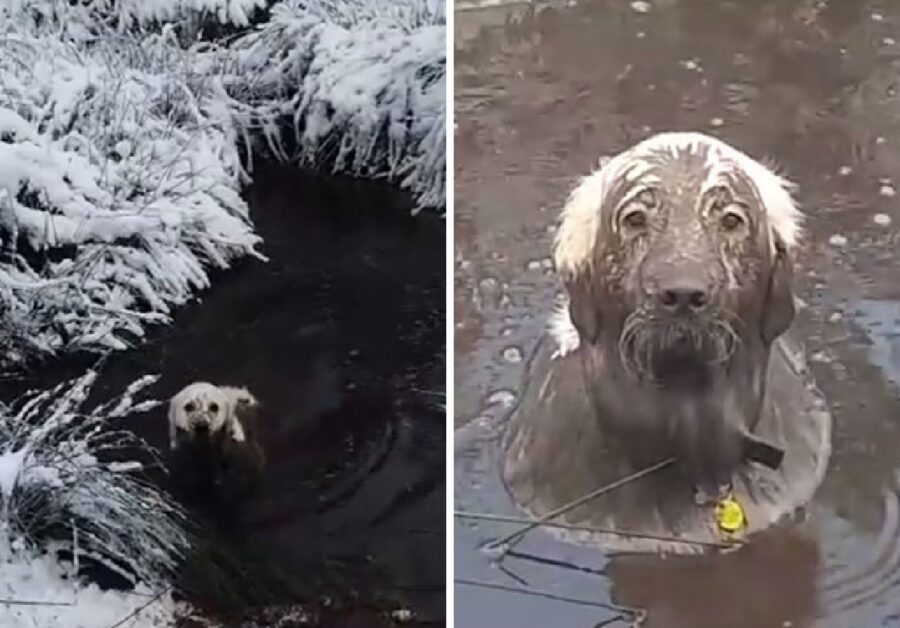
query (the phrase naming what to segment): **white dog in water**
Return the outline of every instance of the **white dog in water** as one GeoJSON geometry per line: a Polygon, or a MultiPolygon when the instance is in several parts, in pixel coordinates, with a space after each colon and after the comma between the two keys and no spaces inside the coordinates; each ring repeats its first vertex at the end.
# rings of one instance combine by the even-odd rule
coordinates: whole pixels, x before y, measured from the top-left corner
{"type": "Polygon", "coordinates": [[[196,382],[187,386],[172,398],[168,412],[170,447],[173,451],[177,446],[179,432],[183,432],[191,439],[199,432],[215,434],[224,429],[229,437],[239,443],[246,442],[247,435],[241,416],[259,405],[255,397],[245,388],[218,386],[205,382],[196,382]]]}
{"type": "Polygon", "coordinates": [[[177,478],[179,490],[192,498],[217,501],[220,497],[232,505],[241,503],[246,496],[254,494],[262,478],[265,456],[259,438],[257,419],[260,403],[247,389],[227,386],[218,386],[205,382],[194,382],[183,389],[170,400],[168,417],[173,476],[177,478]]]}

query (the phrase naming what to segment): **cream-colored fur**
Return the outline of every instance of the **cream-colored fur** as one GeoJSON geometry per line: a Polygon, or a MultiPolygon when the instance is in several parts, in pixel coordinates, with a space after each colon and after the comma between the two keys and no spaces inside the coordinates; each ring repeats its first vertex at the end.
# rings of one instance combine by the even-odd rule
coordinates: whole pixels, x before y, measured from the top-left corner
{"type": "Polygon", "coordinates": [[[605,195],[612,182],[623,177],[636,180],[647,176],[650,166],[645,157],[661,150],[682,151],[707,151],[708,165],[712,167],[711,177],[720,175],[724,171],[743,171],[754,184],[765,208],[770,230],[777,234],[789,249],[795,245],[800,232],[802,215],[791,196],[793,184],[742,152],[715,138],[697,132],[670,132],[653,136],[614,157],[598,170],[584,178],[570,195],[562,212],[562,220],[555,239],[554,258],[557,270],[565,276],[576,276],[591,265],[597,233],[601,225],[600,214],[605,195]]]}
{"type": "Polygon", "coordinates": [[[257,399],[245,388],[238,388],[227,386],[216,386],[207,382],[195,382],[185,387],[171,399],[168,411],[170,447],[175,450],[177,430],[181,430],[191,434],[198,425],[207,425],[211,434],[224,429],[236,442],[244,442],[246,438],[244,428],[240,421],[237,411],[241,405],[258,405],[257,399]]]}
{"type": "MultiPolygon", "coordinates": [[[[780,238],[790,251],[796,244],[801,230],[802,215],[791,196],[792,184],[759,162],[718,139],[697,132],[671,132],[654,135],[612,158],[596,171],[583,179],[570,195],[562,212],[562,220],[555,239],[554,256],[556,268],[563,276],[574,277],[588,269],[592,261],[605,193],[613,182],[623,176],[635,181],[649,177],[650,164],[646,161],[646,157],[661,150],[669,150],[673,152],[706,150],[711,179],[718,178],[723,172],[739,170],[746,174],[756,188],[765,210],[770,230],[780,238]]],[[[556,356],[565,355],[578,348],[580,343],[577,331],[570,318],[567,302],[555,310],[549,321],[549,332],[557,345],[556,356]]]]}

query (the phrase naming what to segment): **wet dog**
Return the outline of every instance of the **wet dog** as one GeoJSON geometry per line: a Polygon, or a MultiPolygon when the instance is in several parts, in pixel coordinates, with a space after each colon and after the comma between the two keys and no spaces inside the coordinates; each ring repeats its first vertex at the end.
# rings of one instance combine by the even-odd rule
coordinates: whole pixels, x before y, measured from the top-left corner
{"type": "Polygon", "coordinates": [[[583,508],[580,516],[605,521],[619,513],[639,528],[648,525],[641,515],[660,517],[660,528],[667,531],[692,519],[694,502],[702,504],[753,482],[745,472],[771,474],[761,524],[808,495],[820,480],[828,454],[829,414],[817,410],[819,398],[807,390],[802,354],[783,337],[795,317],[791,253],[800,229],[800,214],[792,200],[790,184],[763,165],[718,140],[694,132],[656,135],[619,155],[581,183],[566,202],[553,256],[569,297],[567,305],[554,319],[551,334],[528,373],[534,386],[512,418],[505,442],[504,476],[514,497],[537,514],[615,477],[672,457],[683,480],[671,479],[659,510],[637,501],[619,503],[621,512],[592,516],[583,508]],[[681,500],[687,489],[693,498],[681,500]]]}
{"type": "Polygon", "coordinates": [[[260,404],[247,389],[215,385],[205,382],[195,382],[185,387],[170,400],[168,418],[173,477],[181,493],[191,501],[228,506],[240,503],[253,493],[259,485],[265,462],[264,453],[260,442],[258,425],[260,404]]]}

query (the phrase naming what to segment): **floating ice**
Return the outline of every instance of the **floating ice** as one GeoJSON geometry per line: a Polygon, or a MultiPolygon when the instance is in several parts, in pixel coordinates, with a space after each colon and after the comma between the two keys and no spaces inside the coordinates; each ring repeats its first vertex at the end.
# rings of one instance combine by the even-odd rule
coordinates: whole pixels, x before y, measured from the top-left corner
{"type": "Polygon", "coordinates": [[[407,623],[413,620],[414,616],[413,612],[409,609],[402,608],[391,611],[391,616],[393,620],[399,623],[407,623]]]}
{"type": "Polygon", "coordinates": [[[514,346],[510,346],[503,349],[502,354],[503,359],[510,363],[520,363],[523,359],[523,354],[522,350],[518,347],[514,346]]]}
{"type": "Polygon", "coordinates": [[[651,3],[644,0],[636,0],[631,3],[631,7],[635,12],[643,14],[648,13],[652,7],[651,3]]]}
{"type": "Polygon", "coordinates": [[[490,406],[495,405],[499,405],[505,409],[511,408],[515,404],[516,398],[515,393],[509,390],[498,390],[491,393],[486,399],[486,403],[490,406]]]}

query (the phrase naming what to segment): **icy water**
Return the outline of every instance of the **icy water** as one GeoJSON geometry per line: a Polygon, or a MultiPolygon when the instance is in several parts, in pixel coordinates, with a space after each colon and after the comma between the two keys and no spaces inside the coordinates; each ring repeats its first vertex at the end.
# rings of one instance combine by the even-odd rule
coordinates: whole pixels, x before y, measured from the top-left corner
{"type": "MultiPolygon", "coordinates": [[[[445,314],[445,223],[439,216],[410,216],[408,198],[385,185],[342,178],[327,178],[285,167],[258,172],[247,196],[269,263],[247,260],[213,278],[213,287],[177,314],[174,324],[153,334],[149,344],[111,358],[104,368],[97,395],[113,394],[143,373],[163,373],[151,395],[165,399],[195,379],[248,387],[265,407],[267,467],[264,491],[247,505],[246,520],[230,535],[241,556],[253,557],[254,565],[240,567],[278,576],[276,586],[236,580],[249,605],[263,599],[279,606],[298,601],[291,592],[303,597],[331,596],[334,607],[348,606],[347,613],[333,611],[323,625],[369,626],[392,625],[391,611],[412,610],[413,625],[443,625],[445,580],[445,314]]],[[[186,586],[197,592],[192,599],[215,613],[238,617],[246,610],[212,585],[199,566],[199,576],[187,578],[186,586]]],[[[167,449],[165,410],[139,418],[137,431],[163,450],[167,449]]],[[[48,385],[64,371],[79,372],[81,366],[61,365],[13,387],[48,385]]]]}
{"type": "Polygon", "coordinates": [[[599,0],[549,3],[458,2],[456,18],[455,397],[457,436],[455,495],[458,510],[516,514],[497,477],[496,436],[518,395],[522,376],[559,289],[548,258],[556,217],[568,190],[602,158],[662,130],[698,130],[715,135],[757,157],[773,157],[799,186],[799,201],[810,218],[797,272],[800,295],[807,305],[797,321],[814,371],[835,415],[834,451],[827,477],[804,524],[770,532],[735,554],[709,558],[608,557],[593,549],[565,545],[536,530],[499,564],[481,546],[511,530],[510,525],[455,519],[455,576],[469,582],[455,587],[456,621],[460,628],[627,626],[619,612],[596,605],[605,602],[648,610],[647,626],[666,628],[872,627],[900,625],[900,520],[897,497],[900,454],[900,258],[897,227],[900,214],[900,3],[863,1],[659,0],[634,2],[599,0]],[[485,583],[539,590],[572,599],[562,600],[484,588],[485,583]]]}

